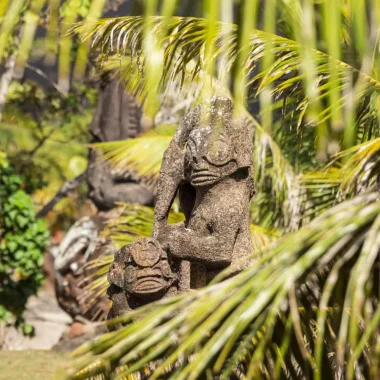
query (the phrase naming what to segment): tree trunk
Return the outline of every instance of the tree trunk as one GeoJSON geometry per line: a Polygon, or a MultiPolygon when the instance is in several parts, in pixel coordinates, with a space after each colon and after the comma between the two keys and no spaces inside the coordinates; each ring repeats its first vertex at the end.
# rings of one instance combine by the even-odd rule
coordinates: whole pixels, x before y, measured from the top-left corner
{"type": "Polygon", "coordinates": [[[87,171],[86,171],[75,178],[69,181],[65,182],[61,188],[51,200],[37,213],[37,218],[42,218],[46,216],[61,199],[65,198],[68,194],[79,186],[83,180],[85,180],[87,176],[87,171]]]}
{"type": "Polygon", "coordinates": [[[10,85],[12,81],[15,69],[16,57],[16,53],[14,53],[8,57],[4,66],[0,68],[0,123],[2,119],[2,114],[6,103],[6,99],[10,85]]]}

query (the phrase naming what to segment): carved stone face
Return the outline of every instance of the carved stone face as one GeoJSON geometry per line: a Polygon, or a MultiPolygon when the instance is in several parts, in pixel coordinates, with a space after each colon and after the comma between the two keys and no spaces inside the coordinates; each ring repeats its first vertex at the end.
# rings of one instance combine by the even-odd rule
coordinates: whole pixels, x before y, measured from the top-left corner
{"type": "Polygon", "coordinates": [[[173,283],[176,277],[173,271],[166,252],[162,250],[157,240],[150,238],[141,239],[133,244],[129,249],[129,253],[126,258],[125,279],[126,291],[137,296],[160,295],[168,289],[173,283]]]}
{"type": "Polygon", "coordinates": [[[194,187],[198,187],[210,185],[216,183],[221,179],[234,173],[239,168],[235,159],[235,147],[227,133],[223,130],[223,126],[216,127],[207,126],[196,128],[190,133],[186,149],[185,164],[186,176],[194,187]]]}

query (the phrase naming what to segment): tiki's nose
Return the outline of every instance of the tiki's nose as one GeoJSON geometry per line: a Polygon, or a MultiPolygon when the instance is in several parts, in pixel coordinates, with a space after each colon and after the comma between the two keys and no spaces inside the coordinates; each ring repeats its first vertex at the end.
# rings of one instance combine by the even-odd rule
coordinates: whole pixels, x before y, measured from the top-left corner
{"type": "Polygon", "coordinates": [[[194,163],[193,168],[195,172],[201,171],[205,171],[209,169],[207,162],[205,158],[205,155],[197,155],[196,157],[195,155],[193,159],[194,163]]]}

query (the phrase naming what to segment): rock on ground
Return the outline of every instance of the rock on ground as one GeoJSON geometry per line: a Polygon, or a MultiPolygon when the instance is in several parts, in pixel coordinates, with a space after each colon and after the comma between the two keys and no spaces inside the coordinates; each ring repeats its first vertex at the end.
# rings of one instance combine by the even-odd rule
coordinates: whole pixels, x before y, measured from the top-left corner
{"type": "Polygon", "coordinates": [[[60,339],[62,335],[72,321],[71,317],[59,308],[54,293],[43,291],[36,296],[31,297],[28,302],[26,311],[24,314],[25,321],[35,327],[35,336],[31,338],[25,336],[19,331],[12,327],[7,327],[4,332],[2,349],[7,350],[47,350],[52,348],[60,339]]]}

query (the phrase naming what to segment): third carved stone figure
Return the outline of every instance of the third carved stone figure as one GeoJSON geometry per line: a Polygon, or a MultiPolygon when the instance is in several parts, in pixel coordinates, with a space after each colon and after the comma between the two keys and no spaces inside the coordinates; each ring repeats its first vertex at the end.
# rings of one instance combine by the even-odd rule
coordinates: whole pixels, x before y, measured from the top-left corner
{"type": "MultiPolygon", "coordinates": [[[[252,253],[252,244],[249,217],[249,201],[254,194],[253,169],[252,132],[245,118],[234,117],[232,100],[224,98],[214,98],[210,101],[203,103],[187,114],[181,122],[169,147],[165,153],[157,185],[157,196],[152,237],[154,242],[158,242],[168,258],[178,280],[178,291],[197,288],[207,285],[224,267],[231,266],[232,272],[241,270],[247,262],[243,259],[252,253]],[[185,223],[171,225],[167,223],[170,208],[177,194],[185,217],[185,223]]],[[[115,286],[115,276],[127,275],[126,266],[117,274],[111,267],[109,275],[110,282],[115,286]]],[[[125,311],[117,310],[117,302],[113,306],[112,316],[120,315],[125,311]]],[[[131,297],[126,286],[122,287],[120,281],[119,291],[125,293],[127,298],[131,297]]]]}

